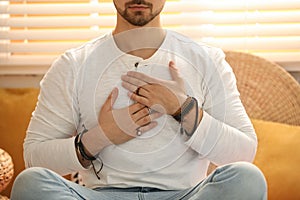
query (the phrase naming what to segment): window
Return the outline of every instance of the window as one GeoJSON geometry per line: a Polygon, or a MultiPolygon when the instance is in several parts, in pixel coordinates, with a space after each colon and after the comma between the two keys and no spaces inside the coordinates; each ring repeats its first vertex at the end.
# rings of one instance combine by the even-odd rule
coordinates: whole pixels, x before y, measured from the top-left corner
{"type": "MultiPolygon", "coordinates": [[[[220,47],[225,50],[233,50],[250,52],[274,61],[278,63],[289,71],[300,71],[300,0],[294,0],[168,0],[163,12],[162,21],[165,27],[182,33],[199,42],[205,42],[220,47]]],[[[61,53],[70,48],[75,47],[112,29],[115,23],[115,11],[112,0],[53,0],[49,1],[43,0],[0,0],[0,74],[10,75],[15,74],[44,74],[54,59],[61,53]]]]}

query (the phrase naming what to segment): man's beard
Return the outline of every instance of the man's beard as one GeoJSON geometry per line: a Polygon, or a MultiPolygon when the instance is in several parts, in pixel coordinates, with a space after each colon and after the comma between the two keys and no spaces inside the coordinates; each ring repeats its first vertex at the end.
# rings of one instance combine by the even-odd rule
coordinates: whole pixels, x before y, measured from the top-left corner
{"type": "Polygon", "coordinates": [[[156,13],[151,13],[153,12],[152,7],[153,9],[153,5],[150,3],[146,2],[143,0],[133,0],[131,1],[126,3],[125,6],[125,10],[123,10],[123,11],[116,7],[117,11],[126,21],[135,26],[143,26],[147,24],[151,21],[158,15],[159,15],[162,9],[162,8],[155,12],[156,13]],[[128,11],[128,7],[131,5],[135,5],[134,4],[142,5],[146,5],[150,10],[150,14],[146,14],[145,16],[145,13],[141,11],[137,11],[133,13],[129,13],[128,11]]]}

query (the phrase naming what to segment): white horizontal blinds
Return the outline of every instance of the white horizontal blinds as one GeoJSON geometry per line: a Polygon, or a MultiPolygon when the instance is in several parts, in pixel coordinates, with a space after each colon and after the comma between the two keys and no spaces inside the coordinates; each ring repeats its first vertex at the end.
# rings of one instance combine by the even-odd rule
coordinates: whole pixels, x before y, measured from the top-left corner
{"type": "Polygon", "coordinates": [[[274,61],[280,64],[290,71],[300,71],[300,0],[212,0],[208,1],[196,0],[182,0],[176,10],[182,10],[181,14],[172,16],[173,20],[178,22],[183,25],[177,28],[179,31],[193,38],[198,41],[203,41],[227,50],[234,50],[250,52],[274,61]]]}
{"type": "Polygon", "coordinates": [[[0,74],[41,74],[45,73],[49,66],[57,56],[66,50],[78,46],[84,42],[105,33],[113,27],[115,23],[115,11],[111,1],[77,0],[54,0],[50,1],[40,0],[13,0],[9,1],[0,1],[0,27],[0,74]]]}
{"type": "Polygon", "coordinates": [[[0,74],[22,74],[24,73],[43,74],[57,56],[66,50],[78,46],[84,42],[96,37],[112,29],[115,24],[115,10],[112,1],[78,0],[54,0],[50,1],[40,0],[12,0],[10,1],[3,1],[0,5],[0,13],[5,13],[5,16],[0,17],[0,48],[0,74]]]}
{"type": "MultiPolygon", "coordinates": [[[[197,41],[203,41],[227,49],[251,52],[280,63],[289,70],[300,70],[300,0],[174,0],[169,0],[166,4],[162,18],[164,26],[182,33],[191,37],[197,41]]],[[[16,0],[6,1],[0,0],[0,74],[25,73],[44,73],[57,55],[70,48],[75,47],[112,29],[115,24],[115,11],[112,0],[54,0],[50,1],[42,0],[16,0]]]]}

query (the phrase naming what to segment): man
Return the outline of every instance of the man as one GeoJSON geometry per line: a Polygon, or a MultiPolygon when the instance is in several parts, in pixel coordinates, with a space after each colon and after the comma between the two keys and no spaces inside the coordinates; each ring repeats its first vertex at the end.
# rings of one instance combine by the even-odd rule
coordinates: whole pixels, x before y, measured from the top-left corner
{"type": "Polygon", "coordinates": [[[145,1],[113,0],[117,11],[117,23],[113,32],[92,41],[78,48],[68,51],[56,60],[41,82],[41,91],[36,109],[32,117],[24,144],[24,158],[28,168],[17,177],[13,187],[11,199],[166,199],[266,199],[266,182],[261,172],[250,162],[254,159],[257,143],[255,132],[240,100],[232,70],[225,60],[221,50],[201,44],[197,44],[182,35],[163,29],[160,20],[160,14],[166,1],[151,0],[145,1]],[[65,175],[79,170],[86,187],[64,180],[60,175],[65,175]],[[210,161],[220,166],[206,178],[207,169],[210,161]]]}

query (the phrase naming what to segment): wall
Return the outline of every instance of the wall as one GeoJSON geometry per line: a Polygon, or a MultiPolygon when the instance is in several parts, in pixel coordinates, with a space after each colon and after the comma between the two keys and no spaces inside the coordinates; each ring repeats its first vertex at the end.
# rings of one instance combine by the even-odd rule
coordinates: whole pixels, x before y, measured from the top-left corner
{"type": "Polygon", "coordinates": [[[291,72],[291,74],[300,84],[300,72],[291,72]]]}

